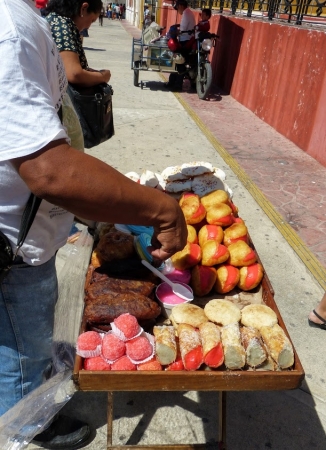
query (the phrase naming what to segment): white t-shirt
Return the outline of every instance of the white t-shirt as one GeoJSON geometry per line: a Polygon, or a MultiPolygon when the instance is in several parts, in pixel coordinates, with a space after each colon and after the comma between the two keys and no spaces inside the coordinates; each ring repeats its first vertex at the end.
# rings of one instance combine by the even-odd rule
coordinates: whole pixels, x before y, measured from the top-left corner
{"type": "MultiPolygon", "coordinates": [[[[186,8],[183,12],[181,19],[180,26],[180,31],[187,31],[192,30],[195,28],[196,22],[195,17],[192,11],[188,8],[186,8]]],[[[192,35],[187,33],[183,34],[180,34],[179,39],[181,42],[186,41],[190,39],[192,35]]]]}
{"type": "MultiPolygon", "coordinates": [[[[63,138],[70,142],[57,114],[67,87],[67,82],[62,61],[58,53],[47,22],[43,19],[30,0],[1,0],[0,5],[0,82],[1,89],[0,100],[0,229],[10,240],[15,251],[22,213],[31,192],[11,164],[10,159],[32,154],[40,150],[52,141],[63,138]]],[[[73,215],[62,209],[43,200],[22,248],[19,253],[27,264],[38,265],[48,261],[66,241],[73,219],[73,215]]],[[[56,169],[64,171],[64,166],[56,169]]]]}

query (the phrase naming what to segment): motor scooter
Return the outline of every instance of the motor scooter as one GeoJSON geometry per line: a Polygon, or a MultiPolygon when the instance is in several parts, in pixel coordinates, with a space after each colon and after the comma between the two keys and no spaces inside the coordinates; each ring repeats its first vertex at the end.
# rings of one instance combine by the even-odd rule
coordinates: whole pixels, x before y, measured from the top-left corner
{"type": "MultiPolygon", "coordinates": [[[[208,32],[200,32],[190,38],[184,46],[181,45],[176,36],[169,39],[168,44],[169,49],[173,52],[173,57],[178,74],[182,75],[190,81],[192,87],[195,88],[200,99],[206,99],[212,84],[212,70],[209,58],[210,50],[215,47],[218,35],[208,32]]],[[[188,30],[186,31],[178,32],[179,35],[185,33],[194,34],[196,30],[188,30]]]]}

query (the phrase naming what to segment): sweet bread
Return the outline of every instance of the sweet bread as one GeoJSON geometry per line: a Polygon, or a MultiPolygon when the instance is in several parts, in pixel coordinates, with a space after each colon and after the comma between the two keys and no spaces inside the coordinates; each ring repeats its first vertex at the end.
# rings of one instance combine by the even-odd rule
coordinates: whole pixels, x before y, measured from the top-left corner
{"type": "Polygon", "coordinates": [[[171,258],[172,263],[175,269],[182,270],[188,269],[193,267],[201,261],[202,253],[200,246],[197,244],[192,244],[188,242],[184,248],[184,249],[174,254],[171,258]]]}
{"type": "Polygon", "coordinates": [[[212,299],[205,305],[204,310],[205,314],[209,320],[219,325],[223,326],[228,325],[232,323],[237,323],[240,321],[241,315],[239,308],[230,301],[222,299],[212,299]]]}
{"type": "Polygon", "coordinates": [[[238,287],[245,291],[249,291],[257,287],[261,281],[263,277],[264,273],[262,265],[258,263],[255,263],[249,266],[241,267],[239,271],[239,278],[238,287]]]}
{"type": "Polygon", "coordinates": [[[231,244],[227,247],[229,251],[230,255],[228,263],[232,265],[237,267],[248,266],[255,263],[257,259],[257,256],[254,250],[245,242],[241,240],[231,244]]]}
{"type": "Polygon", "coordinates": [[[115,259],[123,259],[131,257],[135,253],[134,244],[134,240],[133,236],[117,231],[110,231],[101,238],[96,248],[96,252],[102,260],[107,261],[111,261],[115,259]]]}
{"type": "Polygon", "coordinates": [[[210,293],[215,283],[216,279],[216,272],[215,268],[201,265],[202,264],[198,264],[191,270],[191,286],[193,290],[194,294],[200,297],[204,296],[210,293]]]}
{"type": "Polygon", "coordinates": [[[217,293],[224,294],[229,292],[234,289],[237,285],[239,281],[240,277],[239,269],[235,267],[228,264],[220,265],[216,270],[216,281],[214,287],[217,293]]]}
{"type": "Polygon", "coordinates": [[[202,308],[196,305],[189,303],[183,303],[177,305],[172,308],[171,312],[170,319],[175,327],[177,328],[177,325],[181,323],[185,323],[190,325],[196,328],[198,328],[200,324],[208,321],[208,319],[204,312],[202,308]]]}
{"type": "Polygon", "coordinates": [[[198,238],[199,244],[202,248],[205,243],[206,242],[210,240],[214,240],[219,243],[223,242],[224,233],[222,227],[217,225],[211,225],[207,224],[200,228],[200,229],[198,233],[198,238]]]}
{"type": "Polygon", "coordinates": [[[194,224],[199,223],[206,217],[206,212],[205,208],[201,203],[199,196],[193,193],[188,192],[184,192],[179,200],[179,204],[182,210],[186,220],[186,224],[194,224]]]}
{"type": "Polygon", "coordinates": [[[260,330],[261,327],[266,326],[274,326],[277,322],[277,317],[275,312],[271,308],[266,305],[258,304],[252,304],[244,307],[241,311],[241,323],[246,326],[256,328],[260,330]]]}

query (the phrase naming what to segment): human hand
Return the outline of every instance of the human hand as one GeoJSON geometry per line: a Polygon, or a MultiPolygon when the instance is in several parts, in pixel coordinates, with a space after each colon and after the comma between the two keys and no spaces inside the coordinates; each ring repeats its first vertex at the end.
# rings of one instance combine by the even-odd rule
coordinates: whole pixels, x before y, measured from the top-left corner
{"type": "Polygon", "coordinates": [[[184,248],[187,242],[188,232],[183,212],[178,204],[177,206],[174,220],[170,227],[154,228],[154,232],[151,243],[152,245],[148,249],[152,256],[154,265],[166,260],[176,253],[184,248]]]}
{"type": "Polygon", "coordinates": [[[111,77],[111,73],[110,70],[103,69],[99,71],[101,72],[99,73],[101,73],[103,77],[105,82],[108,83],[111,77]]]}

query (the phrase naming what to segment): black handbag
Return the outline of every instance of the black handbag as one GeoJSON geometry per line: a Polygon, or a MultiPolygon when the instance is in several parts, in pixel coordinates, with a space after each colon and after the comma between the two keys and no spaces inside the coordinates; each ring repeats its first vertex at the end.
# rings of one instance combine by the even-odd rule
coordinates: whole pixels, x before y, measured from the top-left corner
{"type": "Polygon", "coordinates": [[[100,84],[92,87],[86,88],[78,87],[69,83],[67,92],[72,102],[78,116],[84,136],[84,145],[86,149],[91,148],[111,138],[114,134],[114,129],[112,103],[113,90],[111,86],[105,83],[100,84]]]}

